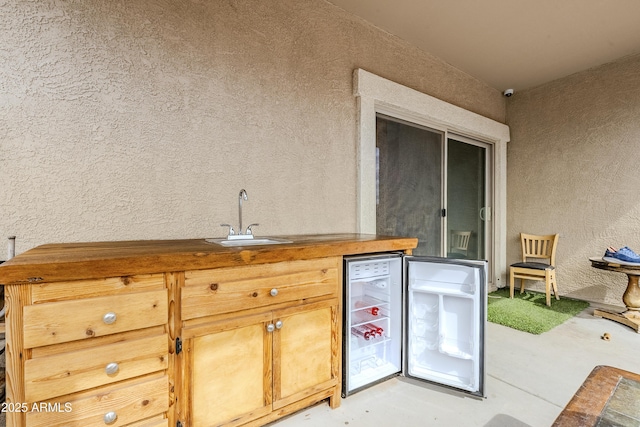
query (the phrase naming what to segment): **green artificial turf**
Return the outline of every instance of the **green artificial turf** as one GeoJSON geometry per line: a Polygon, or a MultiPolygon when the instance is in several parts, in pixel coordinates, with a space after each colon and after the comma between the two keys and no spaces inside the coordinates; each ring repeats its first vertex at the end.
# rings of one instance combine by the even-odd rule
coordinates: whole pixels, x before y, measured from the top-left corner
{"type": "Polygon", "coordinates": [[[517,288],[514,293],[514,299],[509,299],[509,288],[503,288],[488,295],[487,319],[491,322],[534,334],[539,334],[548,331],[577,314],[589,306],[588,302],[561,297],[558,302],[552,294],[551,301],[551,307],[546,306],[546,297],[544,293],[525,291],[522,295],[517,288]]]}

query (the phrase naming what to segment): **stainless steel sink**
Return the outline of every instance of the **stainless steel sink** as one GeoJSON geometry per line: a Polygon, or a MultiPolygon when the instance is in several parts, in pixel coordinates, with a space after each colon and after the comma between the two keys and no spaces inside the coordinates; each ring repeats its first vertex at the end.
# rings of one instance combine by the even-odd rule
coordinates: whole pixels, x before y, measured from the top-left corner
{"type": "Polygon", "coordinates": [[[232,240],[221,238],[209,238],[204,241],[208,243],[216,244],[227,247],[251,246],[264,245],[284,244],[288,243],[292,243],[292,241],[284,239],[278,238],[266,237],[261,238],[245,239],[232,239],[232,240]]]}

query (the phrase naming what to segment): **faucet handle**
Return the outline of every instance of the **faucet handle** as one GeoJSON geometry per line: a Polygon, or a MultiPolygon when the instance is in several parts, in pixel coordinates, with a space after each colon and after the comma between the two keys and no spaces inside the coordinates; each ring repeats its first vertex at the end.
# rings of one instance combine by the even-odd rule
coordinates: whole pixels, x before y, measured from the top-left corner
{"type": "Polygon", "coordinates": [[[231,235],[235,235],[235,232],[233,228],[230,224],[226,224],[222,223],[224,224],[220,224],[220,226],[225,227],[229,227],[228,235],[231,236],[231,235]]]}
{"type": "Polygon", "coordinates": [[[249,225],[246,230],[246,235],[252,235],[252,227],[256,226],[260,226],[259,225],[258,223],[254,223],[249,225]]]}

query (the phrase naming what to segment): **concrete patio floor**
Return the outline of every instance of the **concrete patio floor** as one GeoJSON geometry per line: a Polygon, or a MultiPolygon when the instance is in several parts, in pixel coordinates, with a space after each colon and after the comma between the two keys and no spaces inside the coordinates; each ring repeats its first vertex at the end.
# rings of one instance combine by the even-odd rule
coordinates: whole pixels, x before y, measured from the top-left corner
{"type": "Polygon", "coordinates": [[[486,399],[480,400],[461,396],[436,386],[416,385],[399,376],[343,399],[340,408],[331,411],[326,401],[271,424],[278,427],[322,427],[333,426],[366,427],[480,426],[489,427],[539,427],[551,425],[560,412],[595,366],[608,365],[635,372],[640,372],[640,335],[630,328],[612,321],[593,317],[593,306],[545,334],[533,335],[491,323],[487,323],[486,340],[486,399]],[[607,341],[600,338],[607,331],[612,339],[607,341]]]}

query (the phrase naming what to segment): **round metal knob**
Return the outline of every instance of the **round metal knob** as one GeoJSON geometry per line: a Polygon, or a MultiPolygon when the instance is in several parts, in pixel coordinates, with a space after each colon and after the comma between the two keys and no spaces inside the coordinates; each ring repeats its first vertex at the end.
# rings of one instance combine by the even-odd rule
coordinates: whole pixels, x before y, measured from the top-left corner
{"type": "Polygon", "coordinates": [[[275,328],[277,329],[281,329],[283,325],[283,322],[280,320],[278,320],[275,324],[275,328]]]}
{"type": "Polygon", "coordinates": [[[266,328],[268,332],[272,332],[276,329],[275,328],[274,324],[268,324],[266,328]]]}
{"type": "Polygon", "coordinates": [[[111,375],[117,373],[119,369],[119,367],[118,363],[114,362],[113,362],[106,365],[105,370],[106,374],[111,375]]]}
{"type": "Polygon", "coordinates": [[[116,314],[113,312],[107,312],[103,317],[103,322],[106,324],[113,324],[116,320],[116,314]]]}
{"type": "Polygon", "coordinates": [[[116,421],[117,417],[117,416],[116,412],[112,411],[109,411],[111,412],[107,412],[103,417],[103,420],[105,424],[110,424],[116,421]]]}
{"type": "Polygon", "coordinates": [[[278,295],[278,290],[275,288],[270,291],[270,295],[275,297],[276,296],[278,295]]]}

